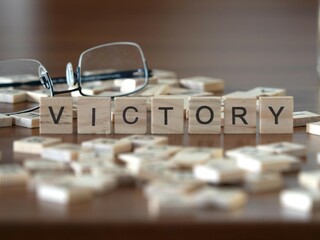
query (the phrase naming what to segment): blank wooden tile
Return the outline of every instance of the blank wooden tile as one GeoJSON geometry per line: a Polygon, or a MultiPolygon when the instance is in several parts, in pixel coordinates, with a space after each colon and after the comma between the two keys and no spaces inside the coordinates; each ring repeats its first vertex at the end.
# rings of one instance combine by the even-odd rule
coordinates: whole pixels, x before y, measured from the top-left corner
{"type": "Polygon", "coordinates": [[[59,143],[63,140],[59,138],[53,138],[37,136],[31,136],[33,137],[22,138],[24,139],[15,140],[13,143],[13,150],[16,152],[26,153],[35,154],[40,154],[43,150],[44,147],[59,143]]]}
{"type": "Polygon", "coordinates": [[[293,97],[289,96],[285,97],[260,97],[260,128],[259,132],[262,134],[293,134],[293,97]]]}
{"type": "Polygon", "coordinates": [[[2,114],[0,114],[0,127],[5,127],[12,126],[13,119],[12,118],[12,117],[2,114]]]}
{"type": "Polygon", "coordinates": [[[229,134],[251,134],[256,133],[257,129],[256,128],[256,98],[226,98],[224,102],[224,133],[229,134]]]}
{"type": "Polygon", "coordinates": [[[151,124],[151,130],[152,134],[184,134],[184,100],[179,98],[165,98],[157,97],[159,98],[154,97],[152,100],[151,124]]]}
{"type": "Polygon", "coordinates": [[[27,95],[26,91],[15,89],[6,88],[2,88],[1,90],[0,88],[0,102],[11,103],[15,103],[26,102],[27,100],[27,95]]]}
{"type": "Polygon", "coordinates": [[[306,111],[297,111],[299,112],[294,112],[293,115],[294,127],[306,126],[307,123],[317,122],[320,121],[320,115],[312,112],[306,111]]]}
{"type": "Polygon", "coordinates": [[[40,90],[27,91],[27,100],[30,102],[34,102],[38,103],[40,102],[40,98],[43,97],[50,97],[50,91],[47,89],[38,89],[40,90]]]}
{"type": "Polygon", "coordinates": [[[189,97],[189,112],[188,132],[191,134],[221,134],[221,97],[189,97]]]}
{"type": "Polygon", "coordinates": [[[158,78],[177,78],[177,73],[172,71],[160,69],[154,69],[152,70],[153,76],[154,76],[158,78]]]}
{"type": "Polygon", "coordinates": [[[81,146],[76,144],[68,143],[60,143],[62,144],[58,144],[51,146],[50,146],[43,148],[42,155],[41,153],[42,158],[61,162],[70,162],[78,159],[79,153],[81,150],[81,146]]]}
{"type": "Polygon", "coordinates": [[[13,125],[29,128],[39,128],[40,117],[39,113],[35,112],[27,112],[29,113],[25,113],[10,115],[13,119],[13,125]]]}
{"type": "Polygon", "coordinates": [[[215,92],[223,91],[224,87],[224,81],[221,79],[214,78],[202,76],[197,76],[193,77],[180,79],[180,84],[185,87],[188,88],[196,90],[204,91],[215,92]]]}
{"type": "Polygon", "coordinates": [[[111,134],[111,99],[107,97],[77,97],[77,130],[79,134],[111,134]]]}
{"type": "Polygon", "coordinates": [[[40,134],[71,134],[73,131],[73,124],[72,97],[50,97],[48,98],[41,98],[40,103],[40,134]]]}
{"type": "Polygon", "coordinates": [[[25,185],[29,177],[28,178],[28,174],[26,170],[22,168],[22,166],[15,164],[1,164],[0,167],[0,186],[18,186],[25,185]]]}
{"type": "Polygon", "coordinates": [[[306,131],[307,133],[316,135],[320,135],[320,120],[319,122],[307,123],[306,127],[306,131]]]}
{"type": "Polygon", "coordinates": [[[147,105],[146,98],[132,97],[119,97],[114,99],[115,105],[114,114],[115,112],[114,133],[117,134],[145,134],[147,131],[147,105]]]}

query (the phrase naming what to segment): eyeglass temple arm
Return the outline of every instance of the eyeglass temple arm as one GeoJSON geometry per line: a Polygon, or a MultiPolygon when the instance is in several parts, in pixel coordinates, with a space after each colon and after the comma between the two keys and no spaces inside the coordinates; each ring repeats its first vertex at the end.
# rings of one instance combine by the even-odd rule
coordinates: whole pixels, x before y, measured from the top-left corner
{"type": "Polygon", "coordinates": [[[148,77],[152,76],[152,70],[146,70],[148,71],[147,74],[144,73],[144,69],[134,69],[136,70],[122,71],[115,72],[102,74],[87,75],[81,76],[81,80],[82,82],[99,81],[111,80],[118,79],[126,78],[139,77],[145,77],[145,75],[149,76],[148,77]]]}
{"type": "MultiPolygon", "coordinates": [[[[143,74],[143,69],[138,69],[136,70],[122,71],[110,73],[102,74],[98,74],[86,76],[82,76],[81,82],[85,82],[96,81],[100,80],[101,81],[108,80],[112,80],[120,78],[126,78],[137,77],[137,70],[141,70],[143,74]]],[[[42,83],[38,80],[32,80],[34,81],[22,82],[2,83],[0,83],[0,88],[10,87],[29,86],[38,86],[42,83]]],[[[66,77],[59,77],[55,78],[52,78],[52,82],[53,84],[66,83],[66,77]]],[[[148,73],[147,73],[149,77],[152,76],[152,70],[148,69],[148,73]]]]}

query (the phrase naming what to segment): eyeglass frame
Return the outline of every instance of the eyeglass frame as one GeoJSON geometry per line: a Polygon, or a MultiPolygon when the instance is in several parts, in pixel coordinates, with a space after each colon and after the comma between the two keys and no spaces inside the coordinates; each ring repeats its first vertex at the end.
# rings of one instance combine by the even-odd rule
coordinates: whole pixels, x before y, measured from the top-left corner
{"type": "MultiPolygon", "coordinates": [[[[139,51],[143,65],[143,69],[145,81],[142,85],[133,91],[127,93],[123,93],[117,94],[110,96],[105,96],[112,98],[126,96],[136,93],[140,91],[148,85],[149,81],[149,77],[152,76],[152,71],[148,69],[146,60],[143,52],[141,47],[137,43],[131,42],[115,42],[103,44],[87,49],[81,53],[79,58],[78,65],[76,69],[76,73],[73,72],[72,66],[71,62],[67,63],[66,70],[66,77],[51,78],[48,72],[41,62],[37,60],[33,59],[13,59],[12,61],[16,60],[27,61],[33,61],[39,64],[38,71],[39,80],[37,80],[19,83],[0,83],[0,88],[7,87],[30,86],[42,86],[50,91],[50,97],[53,97],[59,94],[63,94],[70,93],[77,91],[83,96],[88,97],[102,97],[100,96],[89,95],[82,92],[82,88],[80,83],[83,81],[81,74],[81,66],[82,60],[84,55],[90,51],[104,47],[119,45],[123,45],[132,46],[136,47],[139,51]],[[55,91],[53,86],[60,83],[66,83],[70,87],[77,85],[75,88],[66,90],[59,91],[55,91]]],[[[133,73],[140,69],[135,70],[127,71],[122,71],[111,73],[92,75],[95,77],[100,76],[105,78],[101,79],[91,79],[87,81],[105,81],[117,79],[121,78],[125,78],[134,77],[133,73]],[[105,79],[108,75],[109,78],[105,79]]],[[[40,106],[36,106],[25,110],[9,113],[3,113],[1,114],[9,115],[32,112],[40,108],[40,106]]],[[[93,77],[91,75],[85,77],[93,77]]]]}

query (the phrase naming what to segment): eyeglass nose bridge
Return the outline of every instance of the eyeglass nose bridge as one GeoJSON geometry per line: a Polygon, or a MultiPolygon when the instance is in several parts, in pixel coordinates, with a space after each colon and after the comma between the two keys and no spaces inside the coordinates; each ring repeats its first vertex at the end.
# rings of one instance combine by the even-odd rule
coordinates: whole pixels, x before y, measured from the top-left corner
{"type": "Polygon", "coordinates": [[[47,89],[51,89],[51,83],[50,78],[47,71],[44,67],[44,66],[41,65],[38,70],[38,72],[41,84],[47,89]]]}

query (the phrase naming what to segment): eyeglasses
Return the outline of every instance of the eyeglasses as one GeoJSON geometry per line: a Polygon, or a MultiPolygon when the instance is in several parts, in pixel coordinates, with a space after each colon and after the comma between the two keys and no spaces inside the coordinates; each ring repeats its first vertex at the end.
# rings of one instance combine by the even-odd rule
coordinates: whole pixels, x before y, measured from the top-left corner
{"type": "MultiPolygon", "coordinates": [[[[84,96],[105,96],[111,98],[130,95],[142,90],[147,84],[152,73],[148,68],[142,49],[138,44],[130,42],[115,42],[101,45],[85,50],[80,56],[77,68],[75,74],[71,62],[66,65],[66,77],[51,78],[45,68],[39,61],[31,59],[21,59],[0,61],[0,94],[16,93],[20,89],[35,91],[39,86],[43,86],[46,90],[47,95],[53,97],[60,94],[69,94],[73,96],[81,95],[84,96]]],[[[10,104],[1,103],[0,113],[7,114],[7,115],[21,113],[29,112],[39,109],[38,105],[25,107],[26,104],[14,104],[13,108],[9,106],[10,104]]]]}

